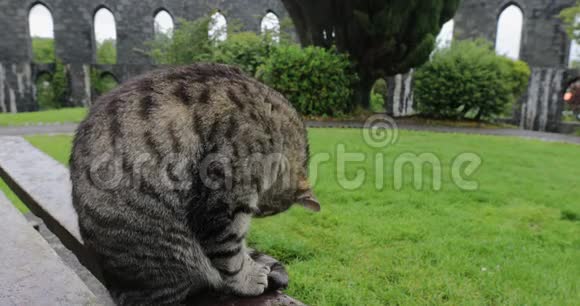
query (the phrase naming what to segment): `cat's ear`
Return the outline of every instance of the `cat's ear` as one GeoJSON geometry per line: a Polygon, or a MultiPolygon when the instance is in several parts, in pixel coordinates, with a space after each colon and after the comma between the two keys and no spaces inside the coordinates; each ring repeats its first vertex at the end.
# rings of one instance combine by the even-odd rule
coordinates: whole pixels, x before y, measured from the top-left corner
{"type": "Polygon", "coordinates": [[[316,197],[315,197],[311,187],[306,178],[300,178],[298,186],[299,191],[296,200],[296,202],[301,204],[304,208],[318,213],[321,209],[320,204],[316,197]]]}
{"type": "Polygon", "coordinates": [[[308,189],[300,194],[297,199],[297,202],[307,209],[315,212],[319,212],[321,209],[320,204],[317,199],[314,195],[311,189],[308,189]]]}

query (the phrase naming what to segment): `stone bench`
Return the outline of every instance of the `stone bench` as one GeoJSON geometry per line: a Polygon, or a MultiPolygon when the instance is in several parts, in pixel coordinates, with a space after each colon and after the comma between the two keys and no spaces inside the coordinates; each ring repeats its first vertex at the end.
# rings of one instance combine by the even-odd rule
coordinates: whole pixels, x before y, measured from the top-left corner
{"type": "MultiPolygon", "coordinates": [[[[0,176],[32,212],[41,219],[49,230],[57,236],[64,246],[74,253],[82,265],[91,272],[94,277],[102,282],[102,275],[94,257],[84,246],[78,226],[77,215],[72,205],[71,192],[71,184],[67,168],[39,150],[20,137],[0,137],[0,176]]],[[[305,305],[279,291],[273,291],[258,297],[250,298],[205,296],[192,298],[189,305],[250,305],[254,306],[269,305],[305,305]]],[[[46,282],[51,282],[55,286],[67,287],[67,283],[59,284],[48,273],[32,280],[40,286],[46,282]]],[[[0,270],[0,282],[5,283],[4,277],[12,278],[9,274],[5,274],[0,270]]],[[[17,298],[19,302],[24,300],[27,292],[19,292],[17,298]]],[[[104,304],[110,304],[110,296],[103,301],[98,301],[104,304]]],[[[0,305],[3,305],[1,298],[0,293],[0,305]]]]}
{"type": "Polygon", "coordinates": [[[9,201],[1,191],[0,194],[0,301],[0,305],[91,305],[98,304],[97,298],[74,272],[65,265],[57,254],[9,201]]]}

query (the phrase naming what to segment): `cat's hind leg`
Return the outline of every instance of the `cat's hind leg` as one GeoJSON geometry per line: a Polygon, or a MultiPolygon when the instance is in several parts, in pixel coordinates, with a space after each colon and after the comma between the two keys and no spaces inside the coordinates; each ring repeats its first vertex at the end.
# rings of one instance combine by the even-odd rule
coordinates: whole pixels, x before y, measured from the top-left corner
{"type": "MultiPolygon", "coordinates": [[[[177,236],[168,234],[169,230],[163,234],[158,235],[152,234],[148,238],[149,244],[126,248],[115,252],[113,256],[106,256],[103,267],[106,281],[113,297],[119,305],[173,305],[180,304],[189,296],[208,289],[217,289],[221,287],[222,281],[221,275],[213,266],[211,262],[205,255],[200,245],[194,238],[188,239],[181,237],[176,242],[177,236]]],[[[126,242],[131,246],[131,241],[126,242]]]]}

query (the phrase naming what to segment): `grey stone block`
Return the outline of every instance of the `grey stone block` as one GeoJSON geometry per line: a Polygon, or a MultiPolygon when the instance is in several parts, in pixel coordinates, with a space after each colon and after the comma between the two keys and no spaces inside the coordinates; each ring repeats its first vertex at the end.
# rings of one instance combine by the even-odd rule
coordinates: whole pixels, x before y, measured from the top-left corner
{"type": "Polygon", "coordinates": [[[0,191],[0,243],[0,285],[0,305],[99,305],[97,299],[77,275],[62,262],[60,258],[50,246],[15,208],[0,191]]]}

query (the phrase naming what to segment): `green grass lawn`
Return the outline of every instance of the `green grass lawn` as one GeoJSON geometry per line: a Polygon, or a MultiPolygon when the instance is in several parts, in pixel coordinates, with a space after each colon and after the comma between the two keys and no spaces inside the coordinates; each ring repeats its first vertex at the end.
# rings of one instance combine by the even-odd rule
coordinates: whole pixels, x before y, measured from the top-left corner
{"type": "Polygon", "coordinates": [[[0,192],[2,192],[15,206],[20,212],[25,213],[29,211],[29,210],[22,202],[10,189],[2,178],[0,178],[0,192]]]}
{"type": "MultiPolygon", "coordinates": [[[[63,164],[68,165],[69,154],[71,145],[71,136],[60,135],[50,136],[44,136],[41,135],[37,136],[30,136],[26,138],[30,143],[40,148],[45,152],[63,164]]],[[[0,189],[23,214],[29,211],[29,210],[22,202],[9,188],[4,181],[0,177],[0,189]]]]}
{"type": "MultiPolygon", "coordinates": [[[[334,157],[336,144],[344,143],[348,152],[364,152],[367,156],[367,161],[349,165],[344,172],[351,179],[359,169],[367,170],[367,178],[361,188],[351,191],[339,187],[335,162],[324,163],[319,169],[316,191],[322,205],[322,213],[314,214],[297,207],[282,215],[254,221],[250,237],[252,245],[281,259],[287,266],[291,279],[289,294],[311,305],[383,305],[388,304],[509,305],[580,305],[580,146],[501,137],[429,133],[425,132],[401,132],[399,143],[386,149],[374,149],[363,142],[360,129],[310,129],[311,153],[329,153],[334,157]],[[393,160],[404,152],[433,153],[442,161],[442,189],[436,192],[427,187],[417,192],[411,184],[411,168],[405,170],[406,184],[397,192],[393,187],[393,160]],[[482,157],[483,165],[470,177],[480,183],[477,191],[462,191],[451,181],[450,168],[454,157],[463,152],[473,152],[482,157]],[[380,170],[385,177],[384,190],[376,190],[373,155],[384,154],[385,166],[380,170]]],[[[40,136],[27,139],[66,165],[70,148],[70,136],[40,136]]],[[[430,175],[425,174],[426,182],[431,182],[430,175]]]]}
{"type": "Polygon", "coordinates": [[[49,123],[78,123],[86,116],[86,108],[63,108],[65,109],[42,111],[38,112],[20,113],[13,114],[9,113],[4,113],[0,114],[0,126],[13,126],[36,125],[40,123],[46,124],[49,123]]]}

